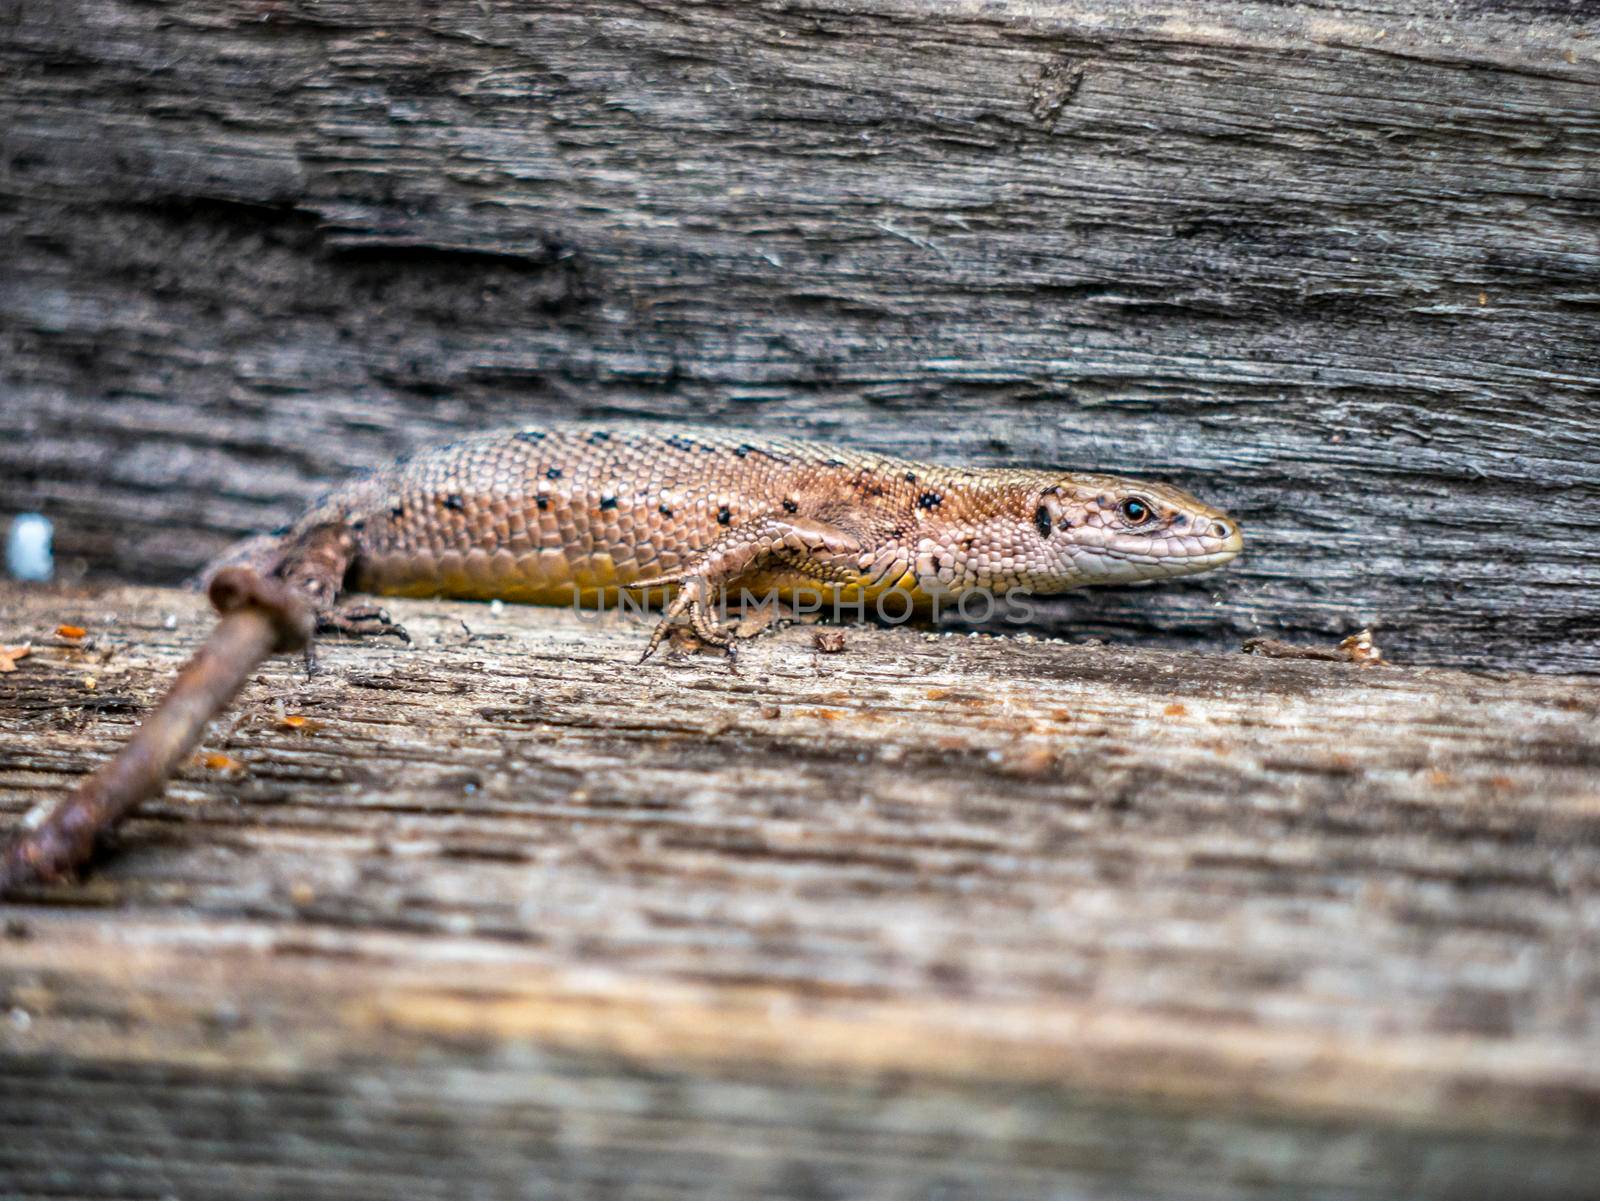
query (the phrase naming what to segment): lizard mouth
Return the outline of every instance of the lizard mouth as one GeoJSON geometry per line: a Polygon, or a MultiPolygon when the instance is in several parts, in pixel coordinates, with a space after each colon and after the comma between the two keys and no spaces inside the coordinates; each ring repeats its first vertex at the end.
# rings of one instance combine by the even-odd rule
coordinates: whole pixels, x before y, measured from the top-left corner
{"type": "Polygon", "coordinates": [[[1136,538],[1125,536],[1115,538],[1096,550],[1117,562],[1144,568],[1150,576],[1187,574],[1210,570],[1234,559],[1244,549],[1242,531],[1236,521],[1212,519],[1203,532],[1166,533],[1136,538]]]}

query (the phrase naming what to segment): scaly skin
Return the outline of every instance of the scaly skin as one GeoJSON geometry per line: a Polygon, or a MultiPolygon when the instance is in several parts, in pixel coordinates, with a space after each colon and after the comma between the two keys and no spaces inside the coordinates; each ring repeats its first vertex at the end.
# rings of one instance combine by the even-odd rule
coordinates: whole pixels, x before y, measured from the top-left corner
{"type": "Polygon", "coordinates": [[[530,427],[482,434],[414,455],[330,493],[290,530],[283,546],[329,524],[349,529],[357,542],[349,579],[357,590],[393,595],[493,598],[544,604],[614,602],[620,590],[677,591],[667,617],[687,614],[702,640],[725,645],[729,638],[711,618],[710,603],[722,589],[790,597],[800,590],[834,591],[848,603],[900,589],[919,607],[975,589],[1053,593],[1081,586],[1188,574],[1224,564],[1243,547],[1238,522],[1173,487],[1106,476],[1033,470],[951,468],[790,439],[757,437],[699,428],[632,426],[530,427]]]}
{"type": "Polygon", "coordinates": [[[898,587],[922,605],[972,590],[1058,592],[1080,586],[1193,573],[1226,563],[1243,547],[1237,522],[1174,488],[1101,475],[939,467],[788,439],[748,438],[699,428],[588,427],[511,430],[475,436],[408,458],[332,491],[280,536],[248,542],[210,572],[210,596],[223,618],[206,646],[187,664],[165,700],[115,758],[60,803],[28,816],[20,836],[0,852],[0,896],[36,880],[58,878],[86,860],[100,836],[152,795],[265,655],[308,647],[314,621],[400,633],[379,611],[333,610],[344,584],[375,592],[560,603],[614,599],[623,588],[673,596],[644,653],[647,658],[681,615],[705,642],[733,648],[710,608],[717,594],[738,586],[756,594],[835,590],[843,601],[869,600],[898,587]]]}

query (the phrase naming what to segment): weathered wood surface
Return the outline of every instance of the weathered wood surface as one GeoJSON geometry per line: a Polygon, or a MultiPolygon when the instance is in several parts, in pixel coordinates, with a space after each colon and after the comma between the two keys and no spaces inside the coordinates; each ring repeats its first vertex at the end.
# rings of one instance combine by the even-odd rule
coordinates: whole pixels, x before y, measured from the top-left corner
{"type": "MultiPolygon", "coordinates": [[[[543,610],[408,601],[394,606],[419,645],[326,643],[320,676],[272,662],[203,747],[238,768],[194,765],[83,885],[44,889],[0,914],[0,1191],[8,1196],[363,1197],[1592,1197],[1600,1162],[1600,686],[1577,679],[1340,665],[854,628],[843,654],[818,654],[810,628],[784,629],[749,646],[736,676],[712,656],[636,667],[643,625],[543,610]]],[[[0,589],[0,642],[31,638],[36,650],[0,681],[0,822],[62,791],[115,746],[211,623],[197,597],[159,589],[83,594],[0,589]],[[53,635],[61,621],[90,631],[76,646],[53,635]]]]}
{"type": "Polygon", "coordinates": [[[1224,648],[1256,632],[1325,638],[1368,625],[1414,662],[1600,671],[1597,408],[1600,397],[1600,43],[1582,5],[1552,2],[1061,4],[933,2],[423,4],[391,0],[6,1],[0,4],[0,514],[36,507],[56,517],[67,563],[142,581],[175,580],[240,532],[278,525],[322,482],[424,439],[494,422],[567,414],[680,416],[833,436],[914,455],[1091,466],[1170,477],[1239,511],[1253,536],[1247,561],[1222,581],[1084,597],[1050,608],[1047,624],[1224,648]]]}

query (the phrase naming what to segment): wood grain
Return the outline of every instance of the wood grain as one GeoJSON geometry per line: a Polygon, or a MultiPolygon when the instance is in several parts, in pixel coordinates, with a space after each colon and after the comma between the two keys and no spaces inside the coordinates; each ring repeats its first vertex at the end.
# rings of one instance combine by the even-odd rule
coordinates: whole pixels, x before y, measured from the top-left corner
{"type": "MultiPolygon", "coordinates": [[[[1600,686],[1579,679],[1348,665],[847,627],[843,652],[821,653],[809,627],[787,628],[750,645],[735,676],[714,656],[635,667],[644,625],[513,606],[398,602],[417,647],[327,642],[318,676],[272,661],[188,769],[84,884],[41,890],[0,914],[0,1185],[8,1195],[824,1197],[1587,1197],[1600,1162],[1600,686]]],[[[0,631],[35,648],[0,680],[0,823],[60,793],[123,739],[212,620],[191,594],[145,589],[84,592],[0,589],[0,631]]]]}
{"type": "Polygon", "coordinates": [[[1223,649],[1254,633],[1325,639],[1371,624],[1402,659],[1438,664],[1600,671],[1596,313],[1600,313],[1600,47],[1578,6],[1556,3],[970,3],[957,0],[660,5],[624,1],[438,5],[399,0],[14,1],[0,8],[0,240],[0,514],[39,508],[55,519],[67,571],[172,582],[240,533],[286,521],[319,484],[424,440],[503,421],[576,414],[678,417],[833,437],[920,457],[1092,467],[1169,478],[1238,512],[1253,536],[1247,562],[1217,582],[1085,595],[1047,609],[1041,627],[1223,649]]]}

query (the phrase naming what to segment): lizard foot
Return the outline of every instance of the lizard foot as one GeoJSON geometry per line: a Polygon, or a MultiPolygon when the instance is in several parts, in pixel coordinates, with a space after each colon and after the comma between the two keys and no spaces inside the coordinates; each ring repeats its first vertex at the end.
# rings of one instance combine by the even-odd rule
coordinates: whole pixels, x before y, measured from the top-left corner
{"type": "MultiPolygon", "coordinates": [[[[648,660],[668,637],[680,617],[687,616],[689,627],[700,643],[722,648],[731,660],[736,654],[734,637],[717,622],[710,601],[713,589],[704,575],[690,575],[683,579],[678,591],[653,631],[639,662],[648,660]]],[[[636,586],[654,586],[661,581],[653,580],[636,586]]]]}
{"type": "Polygon", "coordinates": [[[374,605],[349,605],[341,608],[329,610],[317,615],[317,629],[318,633],[336,633],[358,637],[368,637],[392,635],[409,645],[412,640],[404,627],[392,621],[386,610],[374,605]]]}
{"type": "MultiPolygon", "coordinates": [[[[327,610],[317,615],[316,628],[317,633],[335,633],[355,637],[370,637],[393,635],[410,646],[412,640],[403,626],[393,622],[385,609],[371,605],[348,605],[337,609],[327,610]]],[[[315,676],[319,670],[314,641],[308,641],[304,649],[304,666],[307,677],[315,676]]]]}

